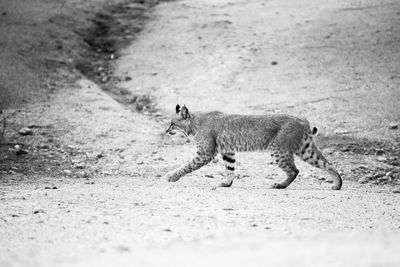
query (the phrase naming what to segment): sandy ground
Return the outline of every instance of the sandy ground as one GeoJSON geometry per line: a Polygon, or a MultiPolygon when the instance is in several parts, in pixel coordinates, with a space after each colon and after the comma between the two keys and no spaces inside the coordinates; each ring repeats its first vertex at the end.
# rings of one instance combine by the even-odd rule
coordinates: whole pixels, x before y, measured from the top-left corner
{"type": "Polygon", "coordinates": [[[183,1],[160,3],[153,11],[152,19],[129,47],[122,51],[115,65],[113,88],[134,96],[146,96],[154,101],[157,109],[133,112],[129,105],[122,105],[92,82],[81,78],[55,92],[50,99],[3,110],[11,125],[6,132],[6,144],[24,144],[29,153],[25,156],[11,158],[12,145],[7,155],[8,169],[2,164],[0,195],[0,266],[188,266],[400,266],[400,212],[397,176],[387,173],[397,169],[399,132],[388,127],[390,122],[400,121],[399,98],[399,3],[392,1],[327,1],[322,5],[317,1],[183,1]],[[272,164],[268,153],[246,153],[238,155],[238,177],[231,188],[210,190],[219,180],[223,166],[221,162],[206,167],[174,183],[167,183],[162,176],[194,155],[194,145],[184,138],[165,136],[163,132],[177,101],[194,110],[220,110],[231,113],[260,114],[283,112],[306,117],[321,130],[320,142],[327,156],[345,177],[342,191],[331,191],[327,175],[299,162],[300,175],[287,190],[270,190],[267,186],[283,177],[281,171],[272,164]],[[19,127],[35,124],[32,135],[18,136],[19,127]],[[384,173],[370,183],[358,183],[359,175],[374,175],[384,173]],[[36,168],[22,169],[34,161],[36,168]]]}

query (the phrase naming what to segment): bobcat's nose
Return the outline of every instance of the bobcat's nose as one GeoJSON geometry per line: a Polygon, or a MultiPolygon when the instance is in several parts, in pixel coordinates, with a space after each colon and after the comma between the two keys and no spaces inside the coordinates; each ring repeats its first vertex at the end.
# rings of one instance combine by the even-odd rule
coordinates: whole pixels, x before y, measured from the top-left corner
{"type": "Polygon", "coordinates": [[[169,135],[174,135],[175,133],[172,129],[172,125],[170,125],[166,131],[166,133],[171,134],[169,135]]]}

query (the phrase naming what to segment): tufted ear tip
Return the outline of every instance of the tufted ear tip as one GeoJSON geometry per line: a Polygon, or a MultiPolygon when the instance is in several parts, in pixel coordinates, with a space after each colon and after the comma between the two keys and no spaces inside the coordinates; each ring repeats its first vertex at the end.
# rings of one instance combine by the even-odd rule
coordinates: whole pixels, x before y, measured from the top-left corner
{"type": "Polygon", "coordinates": [[[178,114],[181,110],[181,108],[179,104],[177,104],[176,107],[176,113],[178,114]]]}
{"type": "Polygon", "coordinates": [[[312,131],[312,135],[314,135],[318,133],[318,129],[315,127],[313,127],[312,131]]]}

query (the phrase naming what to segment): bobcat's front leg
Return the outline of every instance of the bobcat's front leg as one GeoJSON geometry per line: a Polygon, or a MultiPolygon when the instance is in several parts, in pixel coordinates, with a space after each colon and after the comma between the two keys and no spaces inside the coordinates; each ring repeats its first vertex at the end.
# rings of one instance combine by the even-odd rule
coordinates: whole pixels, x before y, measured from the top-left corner
{"type": "Polygon", "coordinates": [[[175,182],[188,173],[189,173],[196,170],[209,163],[214,157],[214,153],[200,152],[199,150],[196,157],[195,157],[190,161],[176,170],[167,174],[166,173],[165,179],[170,182],[175,182]]]}

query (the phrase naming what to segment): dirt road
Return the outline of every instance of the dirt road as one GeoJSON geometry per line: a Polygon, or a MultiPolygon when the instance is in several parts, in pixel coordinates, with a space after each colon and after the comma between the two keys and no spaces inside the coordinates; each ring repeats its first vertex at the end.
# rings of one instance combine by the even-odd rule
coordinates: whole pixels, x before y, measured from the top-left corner
{"type": "MultiPolygon", "coordinates": [[[[82,80],[77,89],[60,93],[53,101],[54,111],[70,114],[55,126],[67,123],[72,126],[61,140],[72,148],[86,152],[100,170],[88,178],[54,177],[41,177],[33,182],[19,176],[1,188],[0,217],[0,266],[105,266],[110,265],[167,266],[399,266],[400,232],[400,195],[392,192],[399,181],[386,173],[397,168],[395,162],[399,132],[388,127],[389,123],[400,121],[399,96],[399,4],[394,1],[327,1],[322,5],[317,1],[183,1],[161,3],[154,9],[154,18],[116,63],[115,77],[133,77],[117,84],[135,95],[152,96],[160,112],[150,115],[132,112],[119,104],[92,83],[82,80]],[[177,102],[196,110],[220,110],[231,113],[260,114],[283,112],[306,117],[321,130],[320,142],[327,156],[344,175],[343,191],[331,191],[326,174],[299,162],[300,175],[287,190],[270,190],[267,185],[282,178],[282,173],[271,161],[268,153],[246,153],[238,155],[238,178],[231,188],[210,190],[218,181],[223,167],[221,162],[206,167],[174,183],[168,183],[161,178],[168,171],[185,162],[194,152],[193,144],[182,138],[165,136],[163,132],[168,123],[167,115],[172,112],[177,102]],[[375,175],[379,172],[385,173],[374,184],[357,182],[361,175],[375,175]]],[[[54,118],[45,116],[34,121],[39,125],[54,124],[54,118]]],[[[71,155],[72,161],[81,155],[71,155]]]]}

